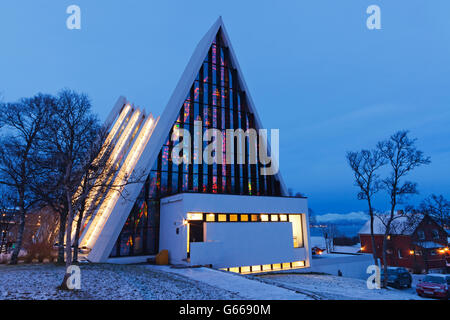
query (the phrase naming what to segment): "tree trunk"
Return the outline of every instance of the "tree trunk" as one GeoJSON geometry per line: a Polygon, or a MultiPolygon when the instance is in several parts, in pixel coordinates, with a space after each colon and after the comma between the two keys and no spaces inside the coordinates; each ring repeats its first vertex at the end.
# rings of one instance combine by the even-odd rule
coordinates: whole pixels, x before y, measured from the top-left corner
{"type": "Polygon", "coordinates": [[[384,275],[382,287],[385,288],[387,288],[388,279],[387,266],[388,266],[387,263],[387,235],[385,234],[383,238],[383,251],[382,255],[383,259],[383,265],[384,275]]]}
{"type": "Polygon", "coordinates": [[[65,267],[66,265],[66,270],[60,289],[66,290],[70,290],[67,285],[67,280],[70,276],[70,275],[67,271],[69,267],[72,263],[72,244],[71,233],[73,222],[73,215],[72,198],[70,193],[67,189],[66,192],[66,196],[68,204],[67,226],[66,233],[66,245],[65,250],[66,260],[65,267]]]}
{"type": "Polygon", "coordinates": [[[18,262],[18,258],[20,251],[22,247],[23,238],[25,226],[25,210],[23,204],[23,200],[21,200],[19,211],[19,225],[15,247],[12,254],[10,262],[11,265],[16,265],[18,262]]]}
{"type": "Polygon", "coordinates": [[[66,227],[66,224],[67,214],[64,214],[60,213],[60,228],[58,238],[58,252],[57,263],[60,264],[64,264],[64,239],[66,227]]]}
{"type": "Polygon", "coordinates": [[[378,265],[377,260],[378,258],[376,248],[374,232],[374,219],[373,208],[372,208],[370,199],[368,199],[369,210],[370,218],[370,229],[371,237],[372,253],[375,265],[378,265]]]}
{"type": "Polygon", "coordinates": [[[80,211],[76,227],[76,229],[73,247],[74,247],[73,256],[73,262],[74,264],[78,263],[78,258],[79,242],[81,227],[83,218],[83,214],[82,211],[80,211]]]}

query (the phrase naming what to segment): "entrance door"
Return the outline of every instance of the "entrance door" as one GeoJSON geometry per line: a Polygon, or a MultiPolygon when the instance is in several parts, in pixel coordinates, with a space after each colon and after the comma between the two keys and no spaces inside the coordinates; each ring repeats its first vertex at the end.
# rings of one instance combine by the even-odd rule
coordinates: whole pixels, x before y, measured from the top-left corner
{"type": "Polygon", "coordinates": [[[190,226],[190,233],[189,240],[191,243],[194,242],[202,242],[204,241],[203,236],[203,221],[191,221],[189,222],[190,226]]]}

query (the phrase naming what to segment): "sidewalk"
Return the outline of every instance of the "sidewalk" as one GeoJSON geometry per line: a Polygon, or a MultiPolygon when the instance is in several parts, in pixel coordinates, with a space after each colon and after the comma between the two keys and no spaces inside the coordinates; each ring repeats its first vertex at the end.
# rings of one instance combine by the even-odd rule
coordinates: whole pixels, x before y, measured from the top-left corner
{"type": "Polygon", "coordinates": [[[148,265],[147,267],[152,269],[176,274],[201,282],[208,284],[214,287],[229,291],[238,295],[243,299],[256,300],[312,300],[305,295],[286,289],[254,280],[249,279],[239,275],[207,268],[193,268],[177,269],[164,266],[148,265]]]}

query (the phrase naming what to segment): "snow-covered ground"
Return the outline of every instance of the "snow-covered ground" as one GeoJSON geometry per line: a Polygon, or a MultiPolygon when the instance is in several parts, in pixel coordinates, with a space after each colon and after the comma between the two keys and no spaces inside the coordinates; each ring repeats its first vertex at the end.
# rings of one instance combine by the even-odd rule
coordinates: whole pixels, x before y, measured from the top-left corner
{"type": "Polygon", "coordinates": [[[26,265],[10,266],[0,265],[0,299],[92,299],[101,300],[105,299],[130,300],[156,299],[171,300],[199,300],[217,299],[221,300],[242,299],[304,300],[313,299],[390,299],[399,300],[422,299],[415,294],[414,287],[420,276],[414,276],[413,288],[404,290],[389,289],[377,290],[368,290],[364,280],[327,275],[311,274],[303,274],[295,272],[246,276],[205,268],[197,268],[177,269],[166,266],[97,264],[84,264],[80,266],[82,287],[80,291],[71,292],[56,290],[64,273],[64,267],[60,267],[49,264],[43,265],[26,265]]]}
{"type": "Polygon", "coordinates": [[[106,264],[96,265],[81,265],[81,290],[77,292],[68,292],[55,289],[61,283],[65,268],[48,264],[46,265],[36,265],[0,266],[0,299],[32,299],[43,300],[52,299],[57,300],[61,299],[130,300],[170,300],[185,299],[189,300],[230,299],[242,299],[235,294],[179,275],[158,270],[153,270],[140,265],[110,265],[106,264]]]}
{"type": "Polygon", "coordinates": [[[420,297],[415,293],[414,284],[412,289],[399,290],[391,288],[378,290],[374,289],[372,290],[367,288],[366,281],[358,279],[328,275],[291,273],[283,274],[271,274],[255,276],[261,280],[270,283],[277,284],[287,288],[296,289],[302,292],[308,293],[316,295],[318,299],[333,300],[424,300],[420,297]]]}
{"type": "Polygon", "coordinates": [[[193,280],[198,281],[231,292],[244,299],[255,300],[312,300],[310,296],[300,293],[295,290],[288,289],[248,278],[248,277],[233,273],[206,268],[198,268],[176,269],[165,266],[147,266],[152,270],[160,270],[185,276],[193,280]]]}

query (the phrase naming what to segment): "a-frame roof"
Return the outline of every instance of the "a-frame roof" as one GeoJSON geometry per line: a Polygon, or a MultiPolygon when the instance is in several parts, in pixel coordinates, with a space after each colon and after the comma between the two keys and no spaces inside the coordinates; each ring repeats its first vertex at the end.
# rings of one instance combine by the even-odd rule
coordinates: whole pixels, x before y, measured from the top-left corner
{"type": "MultiPolygon", "coordinates": [[[[218,19],[201,40],[198,44],[166,106],[158,121],[154,130],[136,165],[135,170],[147,176],[157,160],[158,155],[173,125],[178,117],[180,110],[211,47],[215,38],[220,30],[222,40],[229,50],[231,63],[237,71],[240,86],[246,94],[249,111],[254,114],[256,128],[264,128],[259,117],[244,78],[224,24],[221,16],[218,19]]],[[[92,261],[105,261],[109,255],[116,240],[134,204],[134,200],[138,197],[144,183],[127,184],[123,190],[123,194],[127,195],[127,199],[120,199],[114,208],[104,226],[88,258],[92,261]]],[[[282,194],[287,196],[287,190],[281,177],[280,171],[276,176],[279,181],[282,194]]],[[[272,161],[278,161],[273,154],[272,161]]],[[[271,148],[268,144],[267,148],[271,148]]]]}
{"type": "MultiPolygon", "coordinates": [[[[250,112],[254,114],[255,120],[255,124],[257,128],[264,128],[260,119],[244,78],[227,32],[221,16],[214,24],[205,35],[198,44],[175,89],[168,103],[161,116],[154,133],[151,138],[141,158],[148,159],[144,166],[150,169],[153,166],[169,132],[176,120],[186,97],[190,91],[191,87],[218,32],[221,31],[222,39],[229,50],[231,62],[234,68],[236,68],[241,88],[245,91],[250,112]]],[[[280,182],[281,191],[283,195],[287,196],[287,190],[279,171],[276,176],[280,182]]],[[[272,161],[279,161],[273,157],[272,161]]]]}

